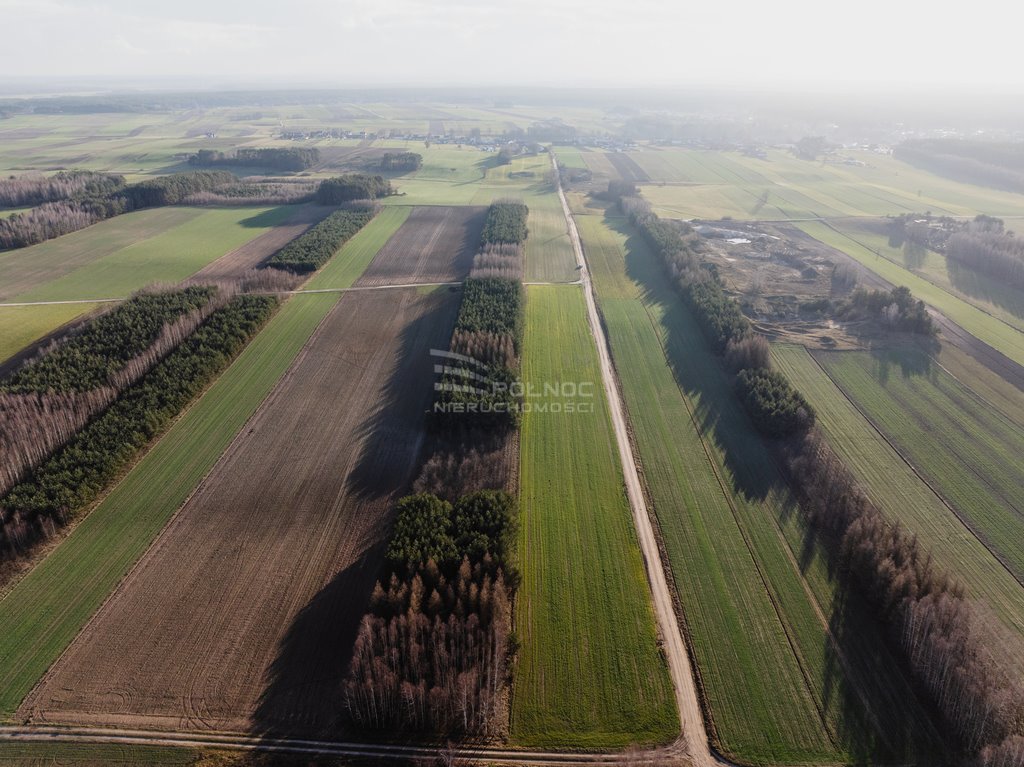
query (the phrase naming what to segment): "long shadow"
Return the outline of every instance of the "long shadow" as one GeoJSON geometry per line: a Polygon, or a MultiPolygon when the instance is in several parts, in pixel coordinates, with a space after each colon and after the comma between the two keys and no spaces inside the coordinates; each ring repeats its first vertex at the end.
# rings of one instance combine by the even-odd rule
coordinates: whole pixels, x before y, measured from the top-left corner
{"type": "Polygon", "coordinates": [[[1008,312],[1019,319],[1024,319],[1024,290],[983,274],[972,268],[965,266],[956,259],[945,257],[948,276],[953,287],[970,297],[986,301],[1008,312]]]}
{"type": "MultiPolygon", "coordinates": [[[[265,676],[265,685],[253,717],[252,734],[267,738],[286,736],[337,738],[341,730],[343,715],[342,687],[357,632],[374,584],[379,575],[387,533],[391,523],[391,508],[387,508],[368,536],[363,532],[354,533],[363,547],[356,560],[335,574],[329,583],[304,606],[289,627],[265,676]]],[[[457,296],[439,291],[432,298],[436,304],[403,328],[396,358],[352,444],[362,444],[356,464],[347,479],[344,492],[355,506],[366,505],[377,515],[380,503],[408,491],[426,427],[426,411],[433,379],[429,348],[448,343],[458,305],[457,296]]],[[[352,399],[359,401],[365,397],[357,393],[352,399]]],[[[354,304],[348,311],[359,310],[354,304]]]]}
{"type": "MultiPolygon", "coordinates": [[[[796,528],[801,540],[792,546],[801,574],[811,579],[823,568],[835,589],[833,603],[820,605],[826,615],[828,634],[823,641],[821,678],[811,678],[821,689],[824,710],[835,720],[831,737],[850,753],[856,764],[919,762],[937,766],[945,763],[941,755],[951,751],[933,725],[924,704],[911,686],[865,601],[846,581],[836,555],[839,547],[803,521],[796,501],[779,465],[779,450],[755,432],[733,392],[731,377],[725,372],[721,358],[712,353],[699,328],[660,262],[625,219],[606,216],[606,224],[626,237],[626,273],[640,287],[678,385],[693,404],[701,433],[721,450],[735,493],[742,499],[757,501],[774,494],[783,499],[777,522],[782,529],[796,528]]],[[[815,673],[805,662],[805,673],[815,673]]]]}

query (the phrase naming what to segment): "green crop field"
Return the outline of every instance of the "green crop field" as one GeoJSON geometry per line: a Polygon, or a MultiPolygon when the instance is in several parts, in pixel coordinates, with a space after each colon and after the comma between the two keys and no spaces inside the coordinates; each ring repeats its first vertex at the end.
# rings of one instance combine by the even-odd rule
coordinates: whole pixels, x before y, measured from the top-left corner
{"type": "Polygon", "coordinates": [[[35,341],[74,319],[96,308],[101,304],[74,304],[9,307],[0,306],[0,362],[3,362],[35,341]]]}
{"type": "Polygon", "coordinates": [[[292,297],[205,394],[168,431],[146,455],[65,540],[0,600],[0,624],[5,627],[0,639],[0,717],[8,719],[41,676],[59,656],[193,490],[280,378],[321,320],[338,300],[338,294],[317,294],[292,297]]]}
{"type": "Polygon", "coordinates": [[[526,264],[525,281],[550,282],[570,282],[579,279],[575,258],[560,201],[554,190],[543,193],[536,193],[524,198],[529,208],[529,236],[526,243],[526,264]]]}
{"type": "MultiPolygon", "coordinates": [[[[85,299],[120,298],[153,283],[177,283],[223,255],[274,227],[291,213],[288,205],[275,208],[238,208],[204,209],[171,208],[128,214],[30,248],[0,254],[0,294],[7,303],[58,301],[79,301],[85,299]],[[4,288],[18,286],[23,289],[13,295],[4,295],[4,288]]],[[[95,308],[95,304],[80,303],[33,307],[0,307],[0,361],[63,325],[95,308]]]]}
{"type": "Polygon", "coordinates": [[[552,148],[560,164],[569,168],[584,169],[588,168],[579,149],[568,146],[559,146],[557,145],[552,148]]]}
{"type": "MultiPolygon", "coordinates": [[[[522,380],[540,389],[546,382],[590,383],[593,396],[576,399],[593,405],[593,413],[528,412],[523,419],[521,441],[521,514],[520,554],[522,582],[517,598],[516,627],[521,646],[515,674],[512,713],[512,739],[519,745],[588,748],[671,741],[679,732],[671,682],[656,643],[655,623],[638,542],[627,501],[593,342],[588,330],[582,291],[576,286],[528,288],[522,380]]],[[[559,404],[562,399],[526,398],[534,406],[559,404]]]]}
{"type": "Polygon", "coordinates": [[[888,259],[882,257],[866,246],[822,222],[803,222],[798,225],[803,231],[822,242],[845,253],[893,285],[908,287],[916,297],[941,312],[968,332],[1020,364],[1024,364],[1024,333],[1012,326],[972,305],[888,259]]]}
{"type": "Polygon", "coordinates": [[[142,241],[128,245],[57,278],[17,295],[12,301],[49,301],[123,297],[144,286],[155,282],[174,283],[181,281],[216,259],[267,231],[288,217],[294,211],[289,205],[273,208],[223,208],[203,209],[197,216],[142,241]]]}
{"type": "Polygon", "coordinates": [[[1007,420],[962,383],[912,351],[887,352],[818,352],[814,356],[838,386],[944,499],[948,501],[975,533],[1020,580],[1024,580],[1024,476],[1019,469],[1024,451],[1024,430],[1007,420]]]}
{"type": "MultiPolygon", "coordinates": [[[[756,159],[734,152],[650,148],[629,154],[655,182],[642,185],[643,193],[660,215],[677,218],[700,218],[775,219],[859,216],[881,216],[928,210],[941,214],[972,216],[980,211],[993,215],[1024,215],[1024,199],[1019,195],[957,182],[919,170],[884,155],[867,152],[846,152],[858,166],[804,161],[780,151],[770,151],[767,159],[756,159]]],[[[594,171],[615,175],[614,168],[597,166],[590,153],[583,157],[594,171]]]]}
{"type": "Polygon", "coordinates": [[[730,384],[653,256],[621,220],[580,215],[579,223],[647,482],[685,614],[686,622],[720,750],[745,763],[835,762],[872,756],[899,760],[934,748],[934,735],[921,708],[857,600],[850,599],[837,611],[836,591],[819,550],[809,547],[771,457],[732,397],[730,384]],[[832,626],[833,641],[827,636],[825,622],[832,626]]]}
{"type": "Polygon", "coordinates": [[[926,548],[964,584],[970,594],[987,601],[990,608],[1003,622],[1017,633],[1024,634],[1024,589],[901,457],[843,393],[816,360],[801,346],[782,345],[774,348],[773,356],[779,368],[808,399],[818,412],[818,419],[831,445],[862,484],[872,499],[890,519],[898,520],[918,536],[926,548]]]}

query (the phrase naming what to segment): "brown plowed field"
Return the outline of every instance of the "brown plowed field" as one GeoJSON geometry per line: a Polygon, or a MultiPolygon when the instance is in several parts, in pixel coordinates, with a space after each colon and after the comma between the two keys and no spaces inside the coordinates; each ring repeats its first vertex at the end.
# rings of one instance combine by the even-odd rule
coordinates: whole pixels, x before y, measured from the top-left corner
{"type": "Polygon", "coordinates": [[[465,279],[472,264],[472,260],[478,246],[486,211],[484,207],[459,207],[426,206],[415,208],[406,221],[377,254],[363,275],[355,284],[360,287],[458,281],[465,279]]]}
{"type": "Polygon", "coordinates": [[[214,261],[190,277],[186,282],[199,283],[237,278],[248,270],[258,267],[267,259],[294,239],[302,234],[336,209],[328,206],[300,205],[297,210],[282,223],[214,261]]]}
{"type": "Polygon", "coordinates": [[[408,490],[422,441],[432,378],[429,348],[446,346],[458,306],[458,294],[443,289],[424,294],[415,288],[345,294],[265,403],[149,551],[23,704],[21,714],[33,721],[309,735],[335,733],[339,689],[357,627],[379,569],[394,499],[408,490]]]}

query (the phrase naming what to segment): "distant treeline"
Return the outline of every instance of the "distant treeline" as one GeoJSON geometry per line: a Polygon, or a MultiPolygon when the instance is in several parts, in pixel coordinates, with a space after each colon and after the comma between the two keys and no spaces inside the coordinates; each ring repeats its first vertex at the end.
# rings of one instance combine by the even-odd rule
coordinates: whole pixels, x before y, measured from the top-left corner
{"type": "Polygon", "coordinates": [[[283,171],[299,171],[307,169],[320,162],[320,151],[316,148],[246,148],[242,147],[230,152],[206,149],[200,150],[188,158],[189,164],[199,167],[224,166],[256,167],[267,168],[283,171]]]}
{"type": "Polygon", "coordinates": [[[0,219],[0,250],[30,246],[84,228],[104,219],[142,208],[179,204],[191,195],[208,191],[237,180],[232,174],[224,172],[187,172],[156,178],[125,186],[116,186],[115,191],[97,196],[74,196],[60,201],[44,203],[27,212],[0,219]]]}
{"type": "MultiPolygon", "coordinates": [[[[705,299],[694,302],[692,286],[718,281],[699,261],[700,245],[687,225],[660,222],[643,200],[623,197],[621,206],[664,262],[715,348],[725,348],[727,362],[740,370],[736,389],[758,430],[770,437],[789,435],[788,439],[773,443],[784,457],[789,476],[811,530],[833,560],[833,570],[844,583],[863,595],[894,646],[899,649],[911,677],[924,691],[969,755],[986,767],[1019,767],[1024,751],[1024,696],[1019,677],[999,662],[1000,642],[977,616],[961,588],[925,552],[915,536],[887,520],[858,487],[849,471],[825,441],[805,400],[779,372],[770,370],[768,343],[737,318],[736,312],[726,307],[713,289],[699,292],[705,299]]],[[[893,294],[879,294],[879,301],[893,302],[893,294]]],[[[912,317],[918,305],[908,301],[912,317]]]]}
{"type": "Polygon", "coordinates": [[[423,161],[422,155],[412,152],[387,152],[380,159],[379,166],[382,171],[391,172],[410,172],[418,170],[422,167],[423,161]]]}
{"type": "Polygon", "coordinates": [[[317,270],[331,258],[339,248],[368,223],[376,213],[375,208],[360,208],[349,210],[341,210],[334,213],[275,253],[266,263],[266,267],[286,270],[298,274],[304,274],[317,270]]]}
{"type": "Polygon", "coordinates": [[[25,207],[77,197],[100,197],[112,194],[122,188],[125,183],[123,176],[100,173],[84,170],[60,171],[52,176],[27,175],[0,180],[0,207],[25,207]]]}
{"type": "Polygon", "coordinates": [[[779,373],[771,371],[766,339],[756,333],[737,302],[726,294],[717,274],[703,266],[700,255],[703,249],[699,236],[686,223],[661,221],[647,202],[637,197],[621,197],[620,206],[654,252],[659,256],[713,349],[726,356],[731,366],[737,373],[736,387],[738,396],[750,415],[752,422],[761,433],[770,437],[784,437],[805,432],[815,423],[815,411],[803,396],[779,373]]]}
{"type": "Polygon", "coordinates": [[[322,205],[338,205],[348,202],[359,200],[371,200],[391,195],[394,191],[389,181],[378,175],[373,176],[365,174],[347,174],[337,177],[326,179],[321,182],[316,195],[316,201],[322,205]]]}
{"type": "Polygon", "coordinates": [[[224,367],[269,317],[278,301],[271,296],[239,295],[212,314],[159,363],[126,390],[101,414],[82,428],[60,449],[0,498],[0,550],[17,553],[45,534],[47,529],[64,522],[77,511],[91,503],[144,445],[164,428],[224,367]]]}
{"type": "Polygon", "coordinates": [[[929,139],[903,142],[894,148],[894,157],[905,162],[953,179],[1016,192],[1024,192],[1024,143],[1002,143],[956,139],[929,139]]]}
{"type": "Polygon", "coordinates": [[[364,730],[425,731],[441,736],[498,734],[515,644],[511,634],[512,599],[516,580],[513,563],[517,524],[517,501],[502,491],[480,491],[460,498],[453,504],[427,493],[406,497],[398,503],[396,521],[387,550],[388,572],[377,584],[357,637],[344,693],[347,717],[356,726],[364,730]]]}
{"type": "Polygon", "coordinates": [[[947,217],[935,217],[928,213],[918,214],[913,213],[891,218],[888,224],[889,244],[893,246],[928,248],[935,250],[974,270],[1019,289],[1024,289],[1024,241],[1006,228],[1002,219],[980,214],[969,222],[947,217]]]}

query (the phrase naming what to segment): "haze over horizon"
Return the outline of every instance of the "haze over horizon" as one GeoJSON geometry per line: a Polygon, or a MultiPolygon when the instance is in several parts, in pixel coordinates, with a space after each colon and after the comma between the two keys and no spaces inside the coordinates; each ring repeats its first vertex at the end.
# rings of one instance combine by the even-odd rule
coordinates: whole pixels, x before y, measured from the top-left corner
{"type": "Polygon", "coordinates": [[[0,69],[9,78],[205,79],[206,84],[307,82],[343,85],[441,85],[668,86],[717,85],[898,88],[910,85],[981,86],[992,91],[1024,87],[1017,54],[1021,12],[994,0],[979,0],[967,12],[947,13],[921,1],[896,4],[873,0],[827,14],[812,0],[787,0],[771,5],[742,0],[688,7],[644,0],[624,6],[608,0],[510,3],[443,0],[437,2],[354,0],[296,0],[288,5],[224,0],[214,3],[186,0],[171,4],[149,0],[0,0],[7,33],[0,55],[0,69]]]}

